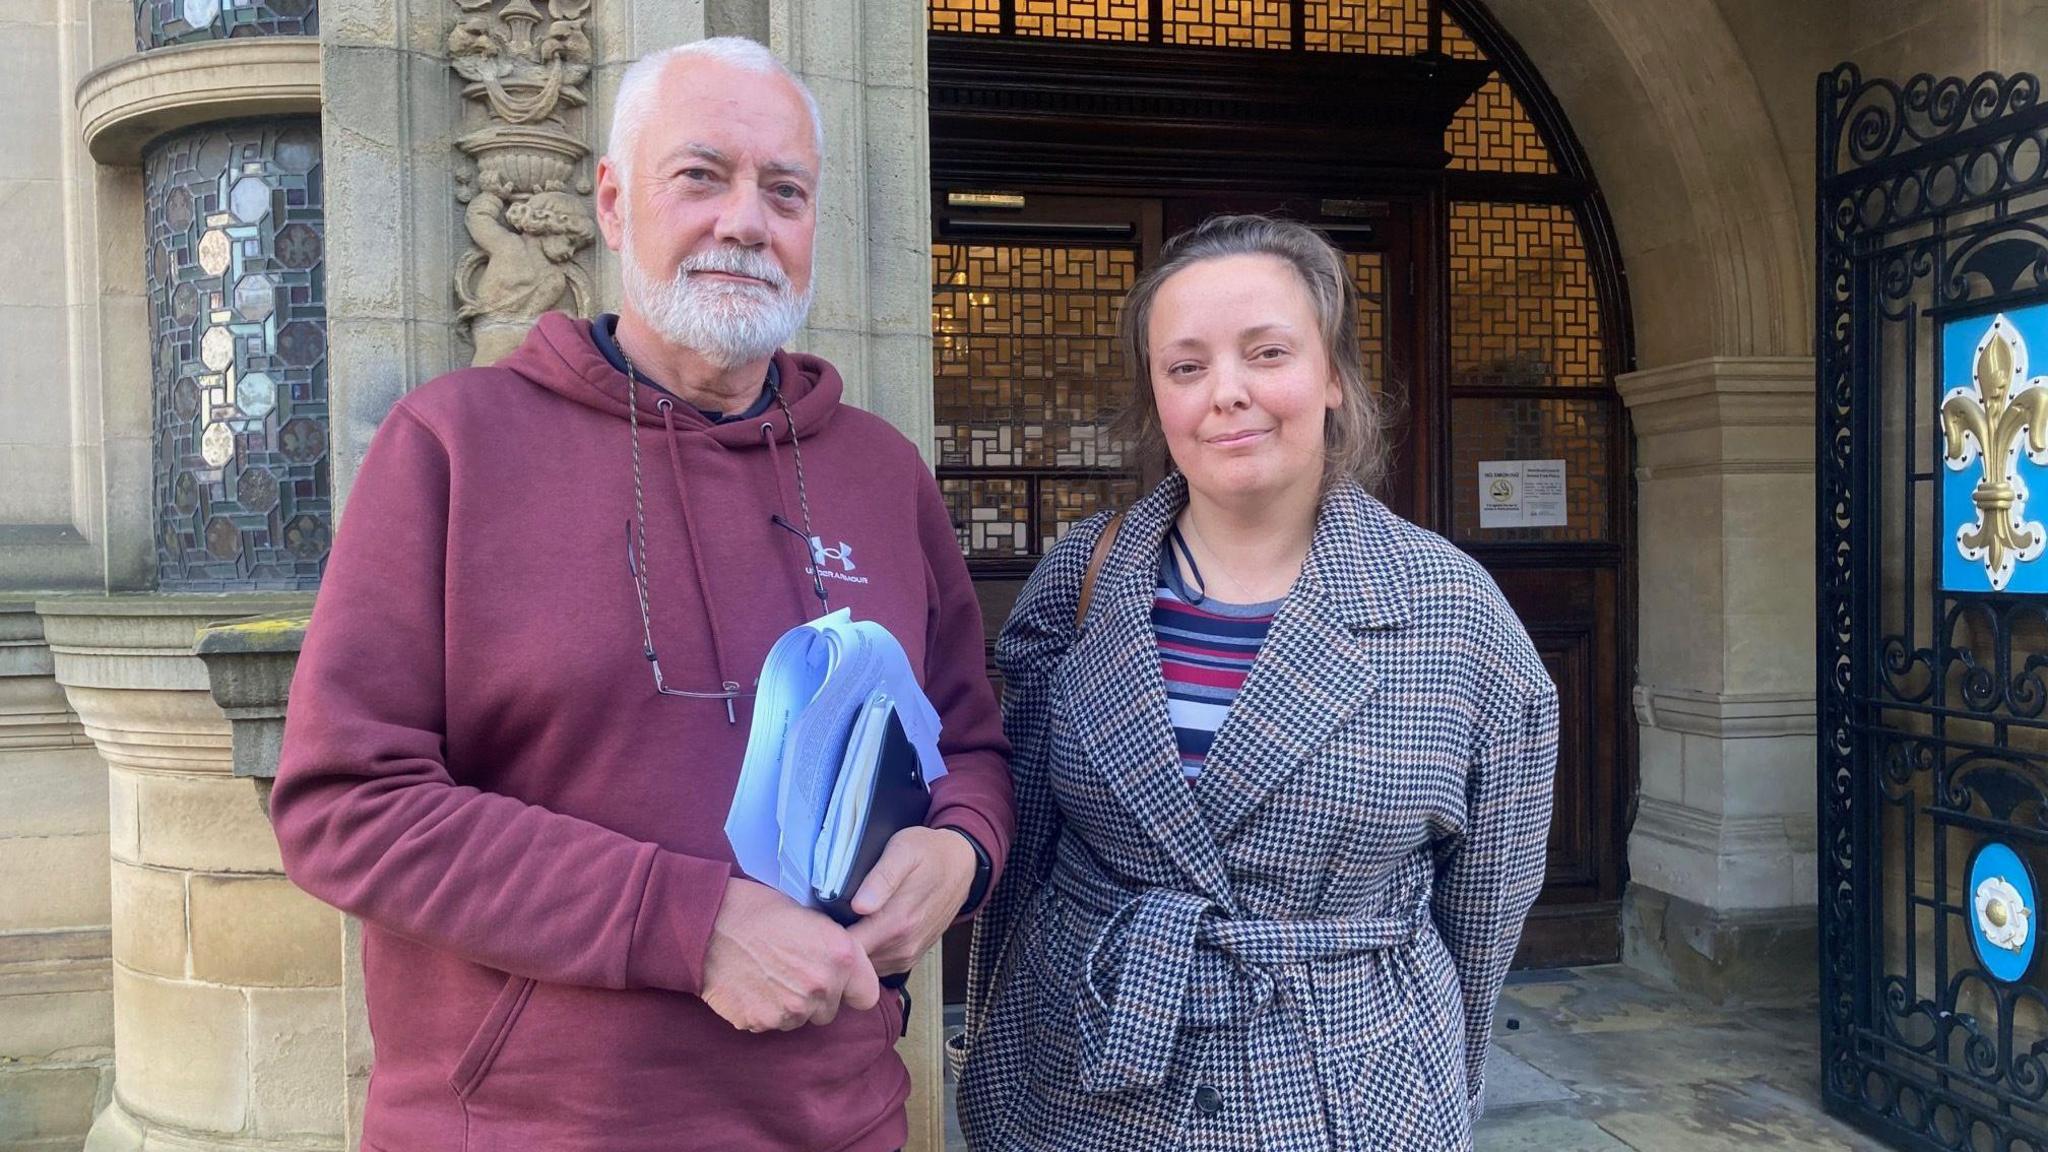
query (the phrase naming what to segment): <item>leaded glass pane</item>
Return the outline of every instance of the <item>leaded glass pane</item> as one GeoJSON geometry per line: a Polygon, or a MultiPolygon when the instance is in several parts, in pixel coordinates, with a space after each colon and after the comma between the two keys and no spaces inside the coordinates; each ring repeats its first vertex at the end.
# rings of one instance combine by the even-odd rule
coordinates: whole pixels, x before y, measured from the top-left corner
{"type": "Polygon", "coordinates": [[[1484,398],[1454,398],[1451,415],[1453,448],[1452,477],[1454,537],[1467,541],[1600,542],[1609,538],[1611,404],[1603,398],[1484,398]],[[1478,467],[1481,461],[1558,460],[1565,462],[1568,523],[1562,527],[1481,529],[1479,513],[1478,467]]]}
{"type": "Polygon", "coordinates": [[[1030,528],[1031,484],[1027,478],[1001,477],[948,478],[941,481],[942,492],[962,550],[971,558],[1029,557],[1034,551],[1030,528]]]}
{"type": "Polygon", "coordinates": [[[1453,385],[1606,387],[1598,299],[1574,210],[1564,205],[1458,202],[1450,208],[1451,360],[1453,385]]]}
{"type": "Polygon", "coordinates": [[[1386,369],[1386,350],[1384,280],[1384,257],[1380,252],[1365,253],[1346,253],[1344,257],[1347,269],[1358,291],[1358,329],[1366,381],[1376,391],[1383,389],[1386,369]]]}
{"type": "Polygon", "coordinates": [[[155,412],[154,462],[159,587],[193,591],[317,587],[331,539],[322,184],[318,119],[306,118],[209,126],[166,137],[144,157],[155,412]]]}
{"type": "Polygon", "coordinates": [[[1556,173],[1556,166],[1540,132],[1505,79],[1496,73],[1476,92],[1460,110],[1446,131],[1445,146],[1451,157],[1448,167],[1454,170],[1540,174],[1556,173]]]}
{"type": "Polygon", "coordinates": [[[1140,496],[1138,481],[1134,476],[1111,477],[1053,478],[1041,480],[1039,488],[1039,550],[1042,555],[1074,524],[1105,508],[1127,508],[1140,496]]]}
{"type": "Polygon", "coordinates": [[[1166,41],[1171,44],[1250,48],[1288,48],[1292,45],[1291,6],[1288,0],[1166,0],[1166,41]]]}
{"type": "Polygon", "coordinates": [[[137,52],[179,43],[261,36],[319,36],[318,0],[133,0],[137,52]]]}
{"type": "Polygon", "coordinates": [[[1136,277],[1138,253],[1132,248],[1071,245],[981,245],[938,243],[933,246],[934,422],[938,466],[951,471],[942,484],[964,551],[975,558],[1035,556],[1069,524],[1109,499],[1135,495],[1120,479],[1100,476],[1129,468],[1129,450],[1109,429],[1115,406],[1127,386],[1116,334],[1121,301],[1136,277]],[[963,469],[985,470],[987,475],[960,475],[963,469]],[[1097,475],[1059,475],[1066,470],[1097,475]]]}
{"type": "MultiPolygon", "coordinates": [[[[1307,0],[1304,12],[1304,46],[1312,51],[1389,55],[1415,55],[1428,51],[1429,27],[1428,12],[1425,0],[1307,0]]],[[[1484,58],[1448,15],[1443,20],[1443,51],[1463,60],[1484,58]]]]}
{"type": "Polygon", "coordinates": [[[1151,0],[1016,0],[1016,33],[1026,35],[1103,40],[1143,41],[1148,35],[1151,0]]]}
{"type": "Polygon", "coordinates": [[[1454,396],[1451,412],[1453,527],[1458,538],[1492,541],[1601,541],[1609,538],[1611,402],[1605,368],[1598,302],[1576,215],[1562,205],[1462,202],[1451,205],[1451,381],[1454,388],[1585,389],[1586,396],[1454,396]],[[1476,480],[1481,460],[1565,460],[1568,522],[1563,528],[1480,529],[1476,480]]]}
{"type": "Polygon", "coordinates": [[[940,244],[933,248],[933,316],[936,373],[935,412],[939,464],[985,467],[1124,467],[1124,449],[1106,430],[1125,375],[1115,336],[1121,298],[1135,280],[1137,253],[1127,248],[940,244]]]}
{"type": "Polygon", "coordinates": [[[1001,0],[928,0],[928,25],[933,32],[998,33],[1001,25],[1000,16],[1001,0]]]}

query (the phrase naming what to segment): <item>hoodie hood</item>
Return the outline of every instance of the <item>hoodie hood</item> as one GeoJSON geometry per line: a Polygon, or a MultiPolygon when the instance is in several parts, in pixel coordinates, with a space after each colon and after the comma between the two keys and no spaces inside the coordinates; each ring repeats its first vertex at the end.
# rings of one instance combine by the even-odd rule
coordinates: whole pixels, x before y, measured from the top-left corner
{"type": "MultiPolygon", "coordinates": [[[[678,435],[701,435],[725,448],[737,450],[765,448],[761,427],[770,424],[777,444],[790,444],[790,435],[781,406],[772,407],[758,419],[714,424],[690,404],[678,403],[654,388],[629,389],[627,377],[612,366],[593,341],[590,321],[559,312],[544,313],[519,347],[495,366],[565,398],[622,420],[628,419],[627,399],[630,390],[637,399],[640,419],[659,427],[663,419],[662,402],[669,401],[669,417],[678,435]]],[[[801,438],[823,431],[837,414],[844,391],[841,376],[829,362],[815,356],[779,351],[772,358],[778,370],[782,396],[801,438]]]]}

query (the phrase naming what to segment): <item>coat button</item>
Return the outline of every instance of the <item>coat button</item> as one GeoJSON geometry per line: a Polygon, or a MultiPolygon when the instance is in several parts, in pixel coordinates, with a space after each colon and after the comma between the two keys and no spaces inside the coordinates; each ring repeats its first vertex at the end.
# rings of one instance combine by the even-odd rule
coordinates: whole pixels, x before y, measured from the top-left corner
{"type": "Polygon", "coordinates": [[[1215,1087],[1208,1085],[1200,1085],[1196,1089],[1194,1101],[1196,1108],[1205,1115],[1217,1115],[1223,1110],[1223,1100],[1221,1094],[1215,1087]]]}

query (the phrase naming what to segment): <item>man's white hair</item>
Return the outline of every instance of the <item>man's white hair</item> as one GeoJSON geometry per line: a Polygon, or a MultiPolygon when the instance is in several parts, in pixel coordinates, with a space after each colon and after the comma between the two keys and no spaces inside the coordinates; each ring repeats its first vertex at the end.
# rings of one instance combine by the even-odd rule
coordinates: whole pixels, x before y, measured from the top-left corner
{"type": "Polygon", "coordinates": [[[667,48],[640,58],[628,68],[620,81],[607,144],[607,156],[623,175],[629,175],[639,132],[657,111],[656,93],[661,75],[669,65],[682,59],[713,59],[740,70],[789,80],[801,95],[811,122],[814,149],[822,166],[825,146],[822,119],[814,96],[806,84],[766,47],[745,37],[715,37],[667,48]]]}

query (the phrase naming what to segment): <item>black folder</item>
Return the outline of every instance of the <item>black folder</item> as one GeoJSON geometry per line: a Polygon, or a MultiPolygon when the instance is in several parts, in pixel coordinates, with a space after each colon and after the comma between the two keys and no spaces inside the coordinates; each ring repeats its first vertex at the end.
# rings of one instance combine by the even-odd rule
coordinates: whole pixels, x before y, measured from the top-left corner
{"type": "Polygon", "coordinates": [[[852,899],[896,832],[925,824],[930,808],[930,796],[915,749],[907,736],[895,711],[891,708],[883,736],[874,781],[856,851],[845,887],[838,900],[828,901],[819,896],[820,908],[842,925],[849,925],[861,918],[852,911],[852,899]]]}

